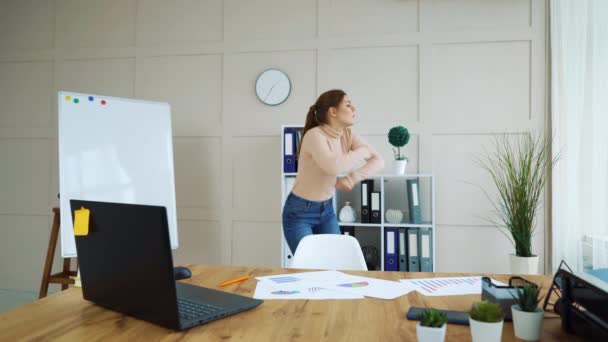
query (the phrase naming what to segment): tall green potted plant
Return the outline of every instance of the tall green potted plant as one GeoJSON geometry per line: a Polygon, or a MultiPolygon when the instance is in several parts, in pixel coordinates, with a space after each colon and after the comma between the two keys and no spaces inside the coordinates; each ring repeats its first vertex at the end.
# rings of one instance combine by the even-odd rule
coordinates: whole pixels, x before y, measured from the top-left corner
{"type": "Polygon", "coordinates": [[[408,159],[401,153],[401,149],[409,142],[410,136],[409,132],[407,128],[402,126],[395,126],[389,130],[388,137],[388,141],[393,147],[394,158],[393,167],[395,174],[404,174],[407,165],[408,159]]]}
{"type": "Polygon", "coordinates": [[[534,234],[536,214],[540,205],[548,171],[555,164],[557,157],[551,160],[549,144],[542,136],[534,136],[530,134],[524,134],[518,137],[505,135],[501,138],[497,137],[495,141],[495,151],[487,154],[485,158],[480,161],[481,165],[490,175],[498,191],[498,199],[492,198],[484,191],[493,206],[497,218],[488,219],[502,231],[515,247],[515,253],[511,255],[511,273],[518,274],[538,274],[538,255],[532,254],[532,238],[534,234]]]}

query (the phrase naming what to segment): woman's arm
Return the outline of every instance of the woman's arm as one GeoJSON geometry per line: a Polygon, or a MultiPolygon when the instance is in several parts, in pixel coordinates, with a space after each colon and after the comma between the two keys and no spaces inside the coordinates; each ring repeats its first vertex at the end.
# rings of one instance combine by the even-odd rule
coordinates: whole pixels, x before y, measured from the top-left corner
{"type": "Polygon", "coordinates": [[[361,146],[357,148],[352,148],[350,152],[343,155],[341,151],[331,151],[324,136],[321,132],[313,131],[308,131],[302,143],[302,152],[309,152],[315,162],[326,174],[335,175],[346,172],[356,166],[361,160],[365,160],[371,158],[371,152],[369,148],[365,146],[361,146]]]}
{"type": "Polygon", "coordinates": [[[373,147],[370,146],[359,134],[352,130],[351,131],[351,149],[354,150],[364,147],[368,149],[371,154],[371,158],[367,159],[367,161],[365,165],[358,169],[349,173],[349,174],[345,176],[351,183],[351,188],[358,182],[362,180],[370,177],[384,167],[384,160],[373,147]]]}

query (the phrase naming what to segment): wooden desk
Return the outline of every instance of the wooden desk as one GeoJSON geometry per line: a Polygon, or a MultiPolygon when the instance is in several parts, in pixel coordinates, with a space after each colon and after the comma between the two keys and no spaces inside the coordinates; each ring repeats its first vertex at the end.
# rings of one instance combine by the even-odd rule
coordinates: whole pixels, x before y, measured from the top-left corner
{"type": "MultiPolygon", "coordinates": [[[[210,341],[215,340],[272,341],[416,341],[416,322],[407,320],[404,315],[410,305],[457,310],[468,310],[474,301],[480,300],[480,295],[437,297],[426,297],[414,292],[394,300],[384,300],[369,298],[354,300],[267,300],[257,308],[181,332],[176,332],[96,306],[83,300],[80,288],[72,288],[0,315],[0,340],[60,339],[65,340],[188,340],[210,341]]],[[[265,268],[191,265],[193,277],[186,282],[217,289],[220,282],[245,274],[260,276],[292,272],[297,270],[265,268]]],[[[346,272],[349,273],[392,280],[438,276],[466,276],[475,274],[448,274],[385,272],[346,272]]],[[[542,341],[559,340],[577,340],[572,336],[562,332],[559,318],[545,318],[543,325],[542,341]]],[[[447,330],[446,341],[466,341],[471,339],[469,326],[450,325],[447,330]]],[[[223,290],[247,296],[253,295],[257,281],[252,278],[242,283],[228,286],[223,290]]],[[[530,276],[526,278],[536,283],[541,283],[545,292],[550,288],[551,276],[530,276]]],[[[512,323],[504,323],[502,341],[515,341],[512,323]]],[[[490,275],[499,281],[508,282],[509,275],[490,275]]]]}

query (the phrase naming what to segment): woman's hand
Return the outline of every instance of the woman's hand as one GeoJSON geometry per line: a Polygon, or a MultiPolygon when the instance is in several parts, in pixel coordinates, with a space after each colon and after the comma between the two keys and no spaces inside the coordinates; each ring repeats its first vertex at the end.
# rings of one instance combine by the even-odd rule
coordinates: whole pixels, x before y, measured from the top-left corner
{"type": "Polygon", "coordinates": [[[351,191],[353,187],[352,188],[352,184],[350,181],[347,177],[339,177],[336,182],[335,187],[337,189],[343,191],[351,191]]]}

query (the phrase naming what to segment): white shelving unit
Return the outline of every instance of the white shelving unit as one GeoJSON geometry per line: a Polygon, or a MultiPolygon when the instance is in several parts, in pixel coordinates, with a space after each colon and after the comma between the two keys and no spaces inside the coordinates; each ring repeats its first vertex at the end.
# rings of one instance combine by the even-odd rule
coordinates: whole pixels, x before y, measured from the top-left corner
{"type": "MultiPolygon", "coordinates": [[[[430,174],[408,174],[402,175],[381,174],[371,177],[374,181],[374,191],[381,191],[380,211],[381,217],[381,223],[361,223],[361,185],[357,183],[351,192],[336,191],[334,198],[334,208],[338,217],[341,207],[348,201],[356,212],[357,221],[353,223],[338,222],[340,226],[354,227],[356,237],[362,246],[374,246],[379,252],[380,270],[384,270],[384,247],[385,227],[429,229],[431,231],[433,272],[435,270],[436,260],[435,256],[437,233],[435,222],[435,190],[434,177],[430,174]],[[417,179],[419,183],[419,190],[421,214],[421,223],[409,223],[409,213],[406,179],[417,179]],[[387,209],[398,209],[402,211],[403,219],[401,223],[389,223],[385,221],[385,214],[387,209]]],[[[283,173],[283,162],[284,144],[283,133],[285,128],[301,128],[301,125],[284,125],[281,129],[281,211],[295,179],[297,173],[283,173]]],[[[289,267],[292,259],[292,254],[285,240],[281,224],[280,228],[282,245],[281,250],[281,267],[289,267]]]]}

